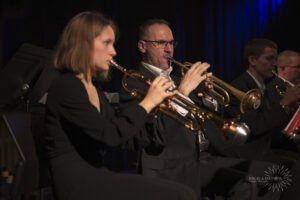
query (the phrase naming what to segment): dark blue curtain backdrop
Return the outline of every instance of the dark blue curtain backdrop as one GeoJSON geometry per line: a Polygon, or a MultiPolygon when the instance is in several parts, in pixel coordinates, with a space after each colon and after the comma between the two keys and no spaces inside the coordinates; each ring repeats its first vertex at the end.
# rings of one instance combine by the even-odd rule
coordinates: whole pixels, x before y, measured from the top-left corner
{"type": "MultiPolygon", "coordinates": [[[[230,81],[239,75],[245,69],[241,62],[242,58],[242,49],[249,40],[256,37],[264,37],[275,41],[279,46],[280,50],[289,49],[300,51],[299,42],[299,26],[300,12],[298,0],[211,0],[207,1],[193,0],[175,0],[171,1],[145,0],[141,1],[95,0],[84,1],[76,0],[59,0],[45,1],[23,0],[2,0],[0,4],[0,69],[4,67],[21,45],[26,42],[46,48],[53,49],[64,26],[71,17],[83,10],[99,10],[115,20],[120,29],[120,37],[116,44],[117,53],[116,60],[125,67],[134,68],[138,63],[140,58],[137,48],[137,33],[138,25],[148,18],[164,18],[171,23],[175,38],[179,43],[174,56],[177,60],[194,62],[199,60],[209,62],[211,66],[211,70],[217,76],[226,81],[230,81]]],[[[106,90],[117,91],[120,87],[121,73],[115,71],[112,81],[102,84],[106,90]]]]}
{"type": "MultiPolygon", "coordinates": [[[[225,80],[229,81],[236,77],[244,70],[244,66],[242,64],[242,52],[243,48],[250,39],[258,37],[268,38],[277,42],[282,41],[278,45],[283,48],[292,47],[293,39],[287,39],[291,35],[288,33],[278,35],[276,32],[280,32],[282,33],[288,30],[283,30],[284,26],[277,27],[276,25],[281,22],[281,18],[291,12],[291,1],[285,1],[283,5],[283,0],[263,0],[249,1],[245,0],[235,1],[220,1],[209,1],[207,8],[204,12],[203,18],[207,23],[203,22],[203,30],[205,30],[204,56],[207,61],[211,63],[213,72],[221,77],[225,80]],[[282,37],[287,40],[281,40],[282,37]]],[[[294,46],[294,48],[299,48],[299,46],[294,46]]]]}

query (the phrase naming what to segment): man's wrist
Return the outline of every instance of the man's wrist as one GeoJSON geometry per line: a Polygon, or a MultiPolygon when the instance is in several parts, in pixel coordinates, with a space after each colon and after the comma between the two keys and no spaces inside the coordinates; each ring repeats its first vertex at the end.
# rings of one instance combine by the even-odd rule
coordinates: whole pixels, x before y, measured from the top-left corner
{"type": "Polygon", "coordinates": [[[182,87],[179,86],[178,89],[179,92],[185,96],[188,97],[187,91],[182,87]]]}

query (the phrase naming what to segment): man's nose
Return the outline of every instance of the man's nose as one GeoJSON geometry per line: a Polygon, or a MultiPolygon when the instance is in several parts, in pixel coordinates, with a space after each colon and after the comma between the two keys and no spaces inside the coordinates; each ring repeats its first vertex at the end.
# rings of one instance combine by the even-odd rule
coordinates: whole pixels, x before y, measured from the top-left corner
{"type": "Polygon", "coordinates": [[[173,50],[173,45],[169,44],[171,43],[166,43],[165,48],[164,49],[169,52],[172,50],[173,50]]]}

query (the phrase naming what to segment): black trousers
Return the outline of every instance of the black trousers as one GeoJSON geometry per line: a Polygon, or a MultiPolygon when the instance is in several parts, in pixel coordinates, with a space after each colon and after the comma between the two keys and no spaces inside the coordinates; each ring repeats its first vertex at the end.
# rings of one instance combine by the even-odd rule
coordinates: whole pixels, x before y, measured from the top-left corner
{"type": "Polygon", "coordinates": [[[135,200],[139,200],[143,199],[148,200],[164,200],[168,199],[181,200],[196,200],[196,194],[191,188],[183,184],[161,179],[146,177],[135,174],[120,174],[114,173],[102,168],[78,172],[75,174],[77,181],[73,182],[67,181],[68,177],[63,176],[56,172],[53,174],[54,178],[54,186],[57,198],[63,200],[82,200],[86,199],[93,200],[105,199],[116,200],[122,199],[135,200]]]}
{"type": "Polygon", "coordinates": [[[273,189],[260,180],[266,176],[266,172],[280,164],[278,163],[268,162],[264,161],[252,160],[214,156],[206,152],[202,152],[199,161],[195,160],[187,160],[179,162],[175,165],[160,169],[143,168],[143,174],[147,176],[157,177],[177,182],[183,183],[189,186],[197,193],[198,198],[209,196],[207,197],[220,196],[230,199],[267,199],[271,200],[282,199],[296,199],[300,198],[298,190],[296,191],[299,185],[297,178],[299,173],[297,167],[287,164],[282,166],[292,174],[293,178],[290,185],[281,189],[271,190],[273,189]]]}

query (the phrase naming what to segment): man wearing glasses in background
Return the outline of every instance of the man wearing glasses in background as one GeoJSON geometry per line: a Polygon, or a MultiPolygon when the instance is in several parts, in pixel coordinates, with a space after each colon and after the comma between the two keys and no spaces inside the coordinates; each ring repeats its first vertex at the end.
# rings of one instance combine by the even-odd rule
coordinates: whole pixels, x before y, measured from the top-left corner
{"type": "Polygon", "coordinates": [[[297,52],[289,50],[284,50],[286,51],[283,51],[279,54],[277,62],[277,68],[278,76],[285,82],[289,82],[289,85],[293,86],[294,85],[299,85],[300,83],[300,54],[297,52]]]}
{"type": "MultiPolygon", "coordinates": [[[[277,60],[277,72],[278,76],[272,81],[268,87],[277,90],[273,93],[278,97],[278,103],[284,94],[288,95],[289,94],[294,96],[300,98],[300,54],[297,52],[289,50],[285,50],[280,53],[277,60]]],[[[300,139],[290,139],[279,131],[277,134],[273,134],[272,147],[282,149],[288,150],[296,152],[300,152],[300,139]]],[[[286,109],[292,116],[296,111],[300,104],[299,100],[291,106],[286,109]]],[[[291,98],[292,100],[296,100],[298,98],[291,98]]]]}
{"type": "MultiPolygon", "coordinates": [[[[196,134],[174,119],[160,112],[149,118],[144,130],[139,134],[147,134],[150,141],[142,141],[143,150],[139,162],[139,172],[147,176],[154,177],[158,177],[186,184],[195,190],[199,198],[206,197],[214,200],[217,195],[221,199],[225,198],[236,199],[256,199],[256,184],[247,180],[248,175],[262,176],[265,169],[273,164],[264,162],[215,156],[230,144],[225,142],[222,133],[218,127],[209,120],[206,120],[202,125],[202,133],[196,134]]],[[[139,35],[138,48],[142,55],[142,60],[139,68],[139,72],[151,79],[157,76],[163,76],[173,80],[177,86],[174,86],[184,98],[200,106],[206,105],[211,108],[216,102],[212,101],[204,102],[193,90],[210,75],[201,74],[209,68],[209,64],[205,63],[197,62],[190,68],[182,79],[171,74],[172,68],[167,56],[172,57],[176,43],[169,25],[165,20],[157,19],[152,19],[147,21],[140,26],[139,35]]],[[[120,94],[121,109],[125,108],[130,104],[134,104],[139,101],[122,88],[120,94]]],[[[128,88],[136,89],[142,93],[147,93],[148,85],[131,78],[127,79],[128,88]]],[[[178,114],[185,118],[193,119],[193,116],[184,108],[171,104],[178,114]]],[[[269,199],[275,199],[280,195],[278,191],[268,195],[269,199]]],[[[137,144],[142,144],[137,136],[137,144]]],[[[264,193],[258,196],[264,196],[264,193]]]]}
{"type": "Polygon", "coordinates": [[[232,96],[230,99],[230,105],[227,107],[228,111],[226,114],[230,113],[229,117],[233,117],[240,115],[243,121],[247,123],[250,128],[251,132],[247,142],[241,146],[236,146],[231,149],[225,155],[241,158],[261,160],[283,164],[283,162],[292,163],[297,171],[300,172],[300,166],[299,164],[300,158],[299,154],[288,151],[279,150],[275,142],[279,144],[286,140],[281,131],[287,124],[291,117],[291,109],[300,98],[300,93],[299,86],[292,87],[287,90],[278,88],[278,81],[282,82],[283,78],[288,78],[292,81],[298,79],[298,69],[289,66],[297,66],[297,62],[289,63],[287,57],[283,53],[278,56],[278,47],[275,42],[264,38],[256,38],[249,41],[245,47],[243,53],[244,64],[248,69],[230,83],[231,85],[244,92],[257,88],[262,92],[261,106],[256,110],[242,115],[240,111],[240,101],[232,96]],[[282,78],[275,77],[273,73],[278,62],[278,68],[279,74],[282,78]]]}

